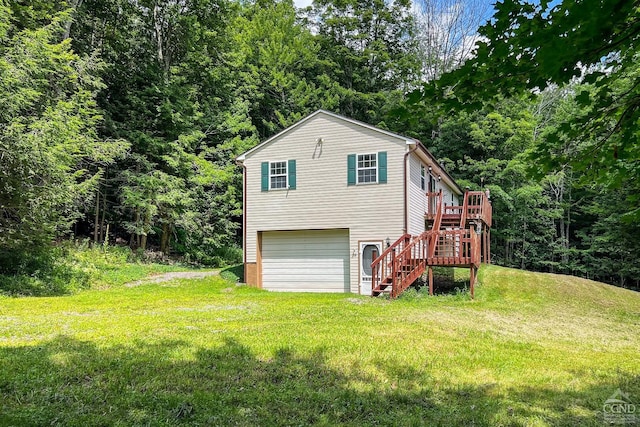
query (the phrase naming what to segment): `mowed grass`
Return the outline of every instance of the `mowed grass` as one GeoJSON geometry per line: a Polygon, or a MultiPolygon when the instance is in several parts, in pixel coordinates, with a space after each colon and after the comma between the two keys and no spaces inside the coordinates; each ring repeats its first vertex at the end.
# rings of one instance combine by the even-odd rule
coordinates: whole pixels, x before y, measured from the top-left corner
{"type": "Polygon", "coordinates": [[[640,404],[640,294],[581,279],[487,266],[482,268],[474,302],[465,294],[407,298],[394,301],[342,294],[279,294],[238,286],[219,277],[92,290],[69,296],[41,298],[0,298],[0,425],[278,425],[528,425],[603,425],[603,402],[619,388],[640,404]]]}

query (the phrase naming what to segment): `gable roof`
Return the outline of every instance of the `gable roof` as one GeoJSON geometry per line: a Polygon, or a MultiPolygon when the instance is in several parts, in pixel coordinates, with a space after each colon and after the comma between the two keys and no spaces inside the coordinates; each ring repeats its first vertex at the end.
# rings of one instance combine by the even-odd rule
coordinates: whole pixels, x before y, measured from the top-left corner
{"type": "Polygon", "coordinates": [[[422,142],[417,139],[404,136],[382,129],[376,127],[372,125],[353,119],[325,110],[320,109],[309,115],[292,125],[276,134],[237,157],[235,161],[243,162],[247,156],[259,149],[271,143],[278,138],[295,129],[319,114],[325,114],[331,117],[392,137],[403,141],[408,145],[414,145],[418,148],[437,165],[453,186],[458,194],[463,194],[462,190],[452,177],[448,173],[444,168],[430,152],[422,142]]]}
{"type": "Polygon", "coordinates": [[[276,139],[300,126],[312,118],[320,114],[325,114],[331,117],[375,131],[401,140],[408,144],[419,144],[420,142],[416,139],[407,137],[385,130],[376,127],[360,121],[353,119],[331,112],[320,109],[311,114],[259,144],[237,157],[236,160],[240,162],[244,161],[248,155],[272,142],[276,139]]]}
{"type": "Polygon", "coordinates": [[[456,194],[462,195],[464,192],[454,179],[449,174],[444,167],[433,155],[426,147],[421,141],[418,141],[417,147],[433,164],[437,165],[438,169],[442,172],[443,178],[444,176],[456,194]]]}

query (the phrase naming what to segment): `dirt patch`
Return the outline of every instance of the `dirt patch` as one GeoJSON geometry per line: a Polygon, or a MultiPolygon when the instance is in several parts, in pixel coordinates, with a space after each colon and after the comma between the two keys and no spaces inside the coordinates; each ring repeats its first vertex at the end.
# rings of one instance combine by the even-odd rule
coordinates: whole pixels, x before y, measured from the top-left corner
{"type": "Polygon", "coordinates": [[[186,272],[171,272],[155,275],[136,281],[128,283],[123,286],[128,287],[134,287],[146,284],[159,283],[165,282],[177,279],[199,279],[219,275],[219,271],[188,271],[186,272]]]}

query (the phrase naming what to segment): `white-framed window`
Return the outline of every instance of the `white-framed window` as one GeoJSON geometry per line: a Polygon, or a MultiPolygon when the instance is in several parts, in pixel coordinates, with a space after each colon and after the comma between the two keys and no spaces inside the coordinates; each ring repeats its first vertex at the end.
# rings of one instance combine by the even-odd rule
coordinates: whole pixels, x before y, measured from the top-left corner
{"type": "Polygon", "coordinates": [[[357,154],[357,184],[373,183],[378,183],[377,170],[377,153],[373,153],[369,154],[357,154]]]}
{"type": "Polygon", "coordinates": [[[427,186],[426,181],[427,183],[426,174],[426,169],[424,165],[422,164],[421,163],[420,170],[420,181],[421,189],[424,191],[426,191],[427,186]]]}
{"type": "Polygon", "coordinates": [[[287,167],[287,161],[278,161],[274,162],[269,162],[269,190],[282,189],[287,189],[288,187],[287,176],[288,178],[287,167]]]}
{"type": "Polygon", "coordinates": [[[347,185],[352,186],[364,184],[387,184],[387,151],[379,151],[381,152],[366,154],[351,154],[347,155],[347,185]]]}

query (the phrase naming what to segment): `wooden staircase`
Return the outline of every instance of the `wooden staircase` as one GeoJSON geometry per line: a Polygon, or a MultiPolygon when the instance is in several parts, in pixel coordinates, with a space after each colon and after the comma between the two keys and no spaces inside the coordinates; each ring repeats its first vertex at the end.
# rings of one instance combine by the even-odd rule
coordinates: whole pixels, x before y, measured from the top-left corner
{"type": "Polygon", "coordinates": [[[429,293],[433,294],[432,266],[461,267],[469,267],[471,272],[470,290],[473,298],[476,271],[481,262],[483,247],[485,252],[484,260],[489,261],[489,231],[491,224],[491,206],[486,193],[466,191],[462,206],[444,206],[442,192],[434,193],[426,193],[428,200],[427,206],[436,207],[425,214],[425,219],[431,228],[418,236],[403,235],[372,262],[372,296],[388,294],[395,299],[428,270],[429,274],[429,293]]]}

